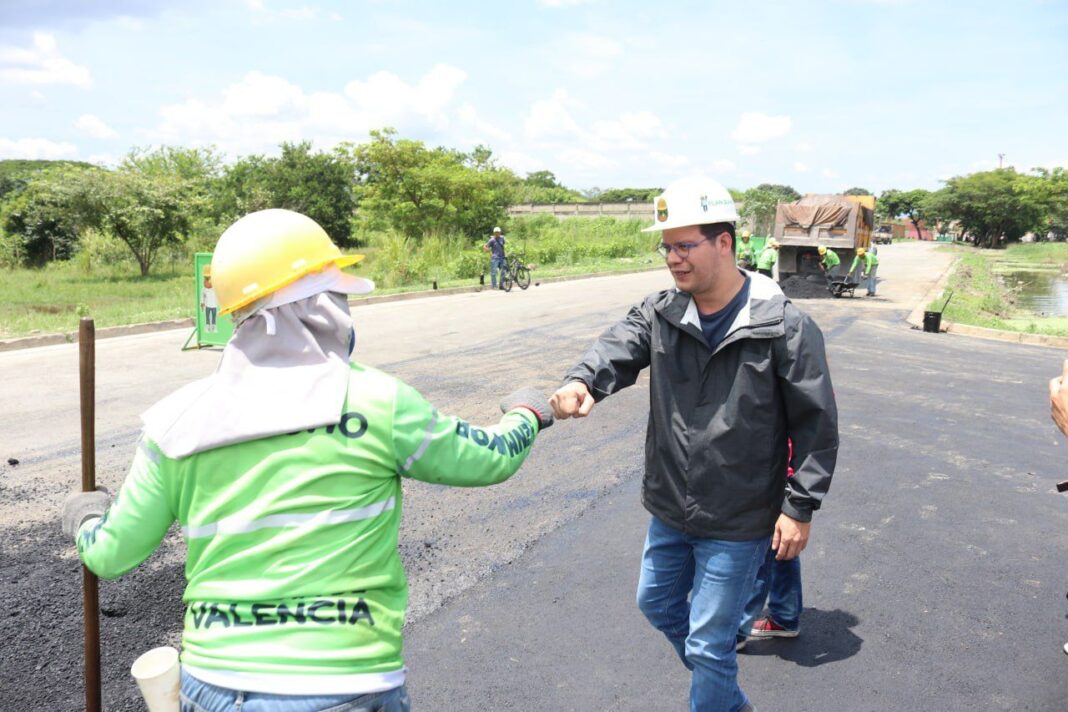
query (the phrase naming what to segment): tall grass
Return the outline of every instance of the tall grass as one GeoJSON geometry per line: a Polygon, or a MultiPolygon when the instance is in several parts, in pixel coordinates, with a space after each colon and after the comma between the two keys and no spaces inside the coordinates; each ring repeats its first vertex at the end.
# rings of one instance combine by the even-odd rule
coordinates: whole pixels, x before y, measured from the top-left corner
{"type": "MultiPolygon", "coordinates": [[[[1012,245],[1003,250],[982,250],[960,245],[950,248],[959,254],[959,261],[946,286],[953,294],[942,318],[950,321],[1003,330],[1052,335],[1068,336],[1068,318],[1038,315],[1018,307],[1016,293],[998,277],[998,272],[1030,269],[1068,271],[1068,243],[1030,243],[1012,245]]],[[[927,309],[940,310],[944,301],[939,300],[928,305],[927,309]]]]}
{"type": "MultiPolygon", "coordinates": [[[[88,234],[72,261],[52,264],[40,269],[0,269],[0,338],[75,330],[80,316],[92,315],[99,327],[189,317],[195,313],[195,287],[192,283],[192,251],[211,248],[200,244],[165,249],[149,277],[142,278],[124,245],[107,236],[88,234]]],[[[610,218],[575,218],[560,220],[548,215],[516,219],[505,225],[509,255],[523,255],[524,262],[535,265],[534,279],[552,276],[608,272],[663,265],[653,249],[660,236],[641,233],[642,220],[623,221],[610,218]]],[[[365,245],[352,251],[366,255],[355,271],[376,280],[378,294],[430,288],[435,281],[440,288],[478,284],[480,276],[489,274],[489,255],[481,248],[488,236],[473,238],[457,234],[432,234],[416,240],[394,233],[365,233],[360,234],[365,245]]]]}

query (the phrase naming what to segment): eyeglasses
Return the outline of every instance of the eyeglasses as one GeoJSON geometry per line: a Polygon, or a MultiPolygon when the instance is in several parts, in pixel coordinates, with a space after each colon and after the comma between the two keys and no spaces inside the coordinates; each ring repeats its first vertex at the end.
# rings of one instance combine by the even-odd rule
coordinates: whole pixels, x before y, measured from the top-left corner
{"type": "Polygon", "coordinates": [[[708,237],[696,242],[684,242],[671,245],[661,242],[656,249],[659,254],[665,259],[674,251],[679,257],[684,259],[688,257],[689,252],[694,248],[703,242],[708,241],[708,237]]]}

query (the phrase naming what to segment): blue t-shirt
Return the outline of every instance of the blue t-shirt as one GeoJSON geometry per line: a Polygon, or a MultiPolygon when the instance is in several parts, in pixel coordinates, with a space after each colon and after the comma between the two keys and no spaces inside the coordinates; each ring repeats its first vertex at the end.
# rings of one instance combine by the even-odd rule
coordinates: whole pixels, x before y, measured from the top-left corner
{"type": "Polygon", "coordinates": [[[499,237],[491,237],[486,244],[490,249],[492,258],[505,259],[505,239],[503,235],[499,237]]]}
{"type": "Polygon", "coordinates": [[[742,308],[749,301],[750,278],[746,275],[744,283],[738,292],[724,308],[709,315],[699,314],[702,331],[710,349],[715,350],[726,335],[727,331],[742,308]]]}

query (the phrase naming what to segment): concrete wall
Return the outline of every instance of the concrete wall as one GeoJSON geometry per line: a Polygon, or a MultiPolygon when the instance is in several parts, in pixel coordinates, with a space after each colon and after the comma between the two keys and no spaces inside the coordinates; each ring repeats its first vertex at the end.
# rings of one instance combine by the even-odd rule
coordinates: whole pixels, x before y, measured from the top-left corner
{"type": "Polygon", "coordinates": [[[653,212],[653,202],[624,202],[622,203],[563,204],[522,204],[511,206],[508,210],[509,216],[525,216],[547,214],[560,218],[571,217],[600,217],[604,216],[622,218],[650,219],[653,212]]]}

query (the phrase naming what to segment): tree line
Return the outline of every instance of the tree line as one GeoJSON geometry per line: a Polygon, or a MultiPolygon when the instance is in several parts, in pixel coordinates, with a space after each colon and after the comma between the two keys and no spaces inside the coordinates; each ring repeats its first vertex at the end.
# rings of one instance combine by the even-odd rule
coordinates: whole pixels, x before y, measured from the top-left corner
{"type": "MultiPolygon", "coordinates": [[[[98,244],[120,245],[146,276],[166,250],[210,251],[224,228],[247,212],[273,207],[293,209],[313,217],[342,248],[364,245],[371,235],[389,233],[413,240],[446,236],[477,240],[506,219],[508,206],[520,203],[649,201],[662,190],[658,187],[575,190],[562,185],[550,170],[534,171],[522,178],[498,163],[490,149],[482,145],[466,152],[399,137],[392,128],[372,132],[365,143],[343,143],[327,151],[315,151],[309,142],[283,143],[278,156],[249,155],[227,164],[215,149],[172,147],[132,150],[114,170],[70,161],[0,161],[0,266],[36,266],[100,252],[98,244]]],[[[1068,171],[1037,169],[1026,175],[1009,168],[951,178],[941,190],[887,190],[878,196],[877,211],[881,218],[902,218],[974,238],[977,246],[998,247],[1029,232],[1068,239],[1068,171]]],[[[771,234],[776,205],[802,197],[792,186],[765,183],[744,191],[731,190],[742,214],[757,234],[771,234]]],[[[853,188],[846,194],[868,194],[863,188],[853,188]]]]}

